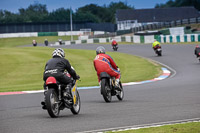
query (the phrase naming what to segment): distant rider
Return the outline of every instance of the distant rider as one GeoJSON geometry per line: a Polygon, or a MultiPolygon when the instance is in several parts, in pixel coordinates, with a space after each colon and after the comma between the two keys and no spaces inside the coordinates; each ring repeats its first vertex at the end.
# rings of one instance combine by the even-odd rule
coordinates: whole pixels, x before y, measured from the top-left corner
{"type": "Polygon", "coordinates": [[[45,46],[48,46],[48,40],[46,38],[44,42],[45,46]]]}
{"type": "Polygon", "coordinates": [[[33,40],[32,42],[33,46],[37,46],[37,44],[36,40],[33,40]]]}
{"type": "Polygon", "coordinates": [[[48,77],[52,76],[56,78],[56,80],[63,84],[67,85],[65,89],[66,89],[65,92],[66,90],[65,96],[69,98],[71,95],[71,89],[73,81],[73,79],[75,80],[80,78],[79,75],[77,75],[75,71],[66,58],[65,60],[65,53],[63,49],[61,48],[57,48],[53,51],[52,56],[52,58],[47,62],[45,66],[45,70],[43,74],[43,80],[46,81],[48,77]],[[66,71],[73,77],[71,78],[66,75],[66,71]]]}
{"type": "Polygon", "coordinates": [[[200,49],[199,45],[196,45],[194,52],[194,53],[198,59],[199,55],[200,57],[199,53],[200,55],[200,49]]]}
{"type": "Polygon", "coordinates": [[[156,41],[158,40],[154,40],[153,44],[152,42],[152,47],[154,50],[154,52],[157,48],[161,48],[161,46],[160,42],[156,41]]]}
{"type": "Polygon", "coordinates": [[[99,46],[98,48],[97,46],[96,53],[97,54],[93,62],[94,64],[95,69],[97,73],[99,83],[100,81],[100,73],[103,72],[107,72],[111,77],[115,77],[116,78],[115,83],[116,87],[119,87],[120,76],[120,72],[118,68],[113,59],[109,55],[105,54],[105,48],[101,46],[99,46]]]}
{"type": "Polygon", "coordinates": [[[118,44],[116,40],[112,40],[112,46],[117,46],[118,44]]]}

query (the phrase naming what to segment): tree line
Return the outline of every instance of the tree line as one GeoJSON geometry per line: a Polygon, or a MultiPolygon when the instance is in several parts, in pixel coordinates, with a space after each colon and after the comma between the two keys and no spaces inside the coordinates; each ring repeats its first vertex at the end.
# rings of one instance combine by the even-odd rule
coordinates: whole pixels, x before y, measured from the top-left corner
{"type": "Polygon", "coordinates": [[[91,4],[81,7],[76,10],[76,12],[71,12],[70,8],[67,9],[63,8],[56,9],[55,11],[50,12],[47,10],[47,6],[42,4],[36,3],[37,4],[32,4],[26,8],[22,8],[18,9],[18,13],[13,13],[9,11],[5,10],[0,10],[0,23],[28,23],[47,22],[70,22],[70,13],[72,13],[73,21],[75,23],[88,22],[101,23],[106,22],[115,23],[115,13],[117,9],[134,9],[134,7],[126,4],[127,3],[121,2],[111,2],[108,6],[104,5],[105,6],[99,6],[95,4],[91,4]]]}
{"type": "MultiPolygon", "coordinates": [[[[37,4],[32,4],[26,8],[22,8],[18,9],[18,13],[13,13],[9,11],[5,10],[0,10],[0,24],[15,23],[33,23],[42,22],[46,23],[47,22],[65,22],[70,23],[70,13],[72,13],[74,23],[83,23],[87,22],[100,23],[108,22],[111,23],[115,23],[115,14],[117,9],[134,9],[134,6],[127,5],[126,3],[122,2],[112,2],[108,5],[100,6],[93,4],[86,5],[77,9],[76,12],[72,12],[68,7],[68,9],[62,8],[57,9],[54,11],[50,12],[47,10],[47,6],[42,4],[36,3],[37,4]]],[[[155,8],[175,7],[188,6],[193,6],[198,10],[200,10],[200,0],[170,0],[164,4],[157,4],[156,3],[155,8]]]]}

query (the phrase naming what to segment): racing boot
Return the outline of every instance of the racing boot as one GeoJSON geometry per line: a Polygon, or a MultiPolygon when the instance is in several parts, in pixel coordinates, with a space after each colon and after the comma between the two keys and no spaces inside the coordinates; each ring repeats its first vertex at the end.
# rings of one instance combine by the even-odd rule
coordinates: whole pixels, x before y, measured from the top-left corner
{"type": "Polygon", "coordinates": [[[64,99],[66,103],[71,105],[72,103],[72,97],[71,93],[72,83],[69,83],[66,87],[64,93],[63,92],[64,99]]]}
{"type": "Polygon", "coordinates": [[[46,110],[47,108],[45,102],[45,96],[47,91],[45,89],[44,92],[44,101],[41,102],[42,108],[42,109],[46,110]]]}

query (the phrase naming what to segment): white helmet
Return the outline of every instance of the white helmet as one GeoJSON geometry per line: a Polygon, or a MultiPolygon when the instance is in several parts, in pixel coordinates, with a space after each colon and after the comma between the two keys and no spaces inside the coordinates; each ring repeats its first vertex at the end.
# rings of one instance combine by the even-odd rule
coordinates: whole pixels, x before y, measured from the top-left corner
{"type": "Polygon", "coordinates": [[[52,56],[52,57],[57,56],[61,57],[62,58],[66,57],[65,56],[65,53],[63,49],[61,48],[57,48],[53,51],[52,56]]]}
{"type": "Polygon", "coordinates": [[[99,46],[98,48],[97,46],[96,53],[97,55],[101,53],[105,54],[105,48],[103,46],[99,46]]]}

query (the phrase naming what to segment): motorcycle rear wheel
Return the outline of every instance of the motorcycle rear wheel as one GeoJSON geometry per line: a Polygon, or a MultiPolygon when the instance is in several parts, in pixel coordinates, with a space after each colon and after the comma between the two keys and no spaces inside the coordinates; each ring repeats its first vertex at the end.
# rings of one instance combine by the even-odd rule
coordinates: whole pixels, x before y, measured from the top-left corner
{"type": "Polygon", "coordinates": [[[161,51],[157,51],[157,55],[160,56],[162,56],[162,52],[161,51]]]}
{"type": "Polygon", "coordinates": [[[73,104],[71,109],[70,109],[72,113],[76,115],[77,114],[80,112],[81,104],[79,93],[80,92],[76,91],[76,104],[73,104]]]}
{"type": "Polygon", "coordinates": [[[59,107],[59,102],[58,97],[54,89],[50,89],[47,91],[46,98],[46,102],[47,112],[49,113],[50,117],[54,118],[58,117],[60,112],[59,107]]]}
{"type": "Polygon", "coordinates": [[[102,79],[101,82],[101,92],[106,103],[107,102],[111,102],[112,101],[111,88],[110,89],[109,84],[107,80],[108,79],[102,79]]]}

